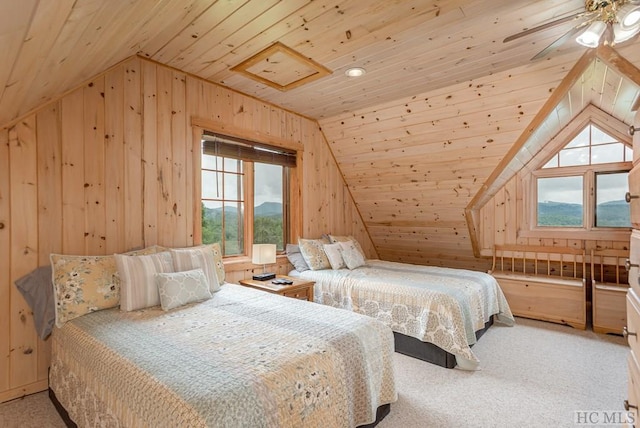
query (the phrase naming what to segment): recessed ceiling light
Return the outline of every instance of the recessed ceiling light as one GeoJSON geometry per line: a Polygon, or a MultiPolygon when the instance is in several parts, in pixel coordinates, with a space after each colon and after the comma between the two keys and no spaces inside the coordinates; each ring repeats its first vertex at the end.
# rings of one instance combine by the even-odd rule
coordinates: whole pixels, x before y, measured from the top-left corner
{"type": "Polygon", "coordinates": [[[345,73],[348,77],[358,77],[363,76],[366,72],[367,71],[363,68],[359,67],[353,67],[346,70],[345,73]]]}

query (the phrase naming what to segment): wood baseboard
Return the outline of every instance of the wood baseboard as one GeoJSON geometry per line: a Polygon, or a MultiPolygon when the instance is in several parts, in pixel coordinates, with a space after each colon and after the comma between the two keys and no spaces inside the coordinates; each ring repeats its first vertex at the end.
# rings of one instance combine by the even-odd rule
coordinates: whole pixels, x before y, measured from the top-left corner
{"type": "Polygon", "coordinates": [[[43,380],[39,381],[27,385],[5,391],[0,392],[0,403],[23,397],[35,393],[44,391],[48,389],[48,379],[43,380]]]}

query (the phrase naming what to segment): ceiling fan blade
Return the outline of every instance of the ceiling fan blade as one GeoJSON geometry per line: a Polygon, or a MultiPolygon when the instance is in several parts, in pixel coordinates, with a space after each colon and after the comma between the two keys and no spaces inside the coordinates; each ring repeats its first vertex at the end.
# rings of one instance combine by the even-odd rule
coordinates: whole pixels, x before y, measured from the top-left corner
{"type": "Polygon", "coordinates": [[[531,62],[542,58],[546,56],[554,50],[558,48],[563,45],[566,41],[570,39],[580,31],[585,25],[580,25],[573,28],[557,39],[537,54],[531,58],[531,62]]]}
{"type": "Polygon", "coordinates": [[[566,16],[544,24],[534,27],[512,35],[507,37],[503,40],[503,44],[526,36],[561,24],[567,22],[592,15],[594,13],[592,12],[587,13],[583,12],[579,12],[574,14],[566,16]]]}

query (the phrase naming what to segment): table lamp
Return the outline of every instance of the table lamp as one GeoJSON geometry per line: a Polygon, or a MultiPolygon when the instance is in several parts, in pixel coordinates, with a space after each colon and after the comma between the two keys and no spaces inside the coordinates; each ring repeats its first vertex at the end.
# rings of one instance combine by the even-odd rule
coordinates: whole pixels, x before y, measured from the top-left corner
{"type": "Polygon", "coordinates": [[[276,261],[276,244],[254,244],[252,248],[252,264],[263,264],[263,274],[252,275],[254,280],[264,281],[269,280],[275,278],[275,273],[266,273],[266,264],[274,264],[276,261]]]}

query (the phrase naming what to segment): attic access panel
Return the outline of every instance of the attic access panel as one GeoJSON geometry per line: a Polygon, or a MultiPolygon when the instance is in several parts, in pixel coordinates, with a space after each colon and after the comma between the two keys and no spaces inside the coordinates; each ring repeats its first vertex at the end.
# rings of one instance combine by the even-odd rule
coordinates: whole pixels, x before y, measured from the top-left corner
{"type": "Polygon", "coordinates": [[[267,48],[230,69],[240,73],[250,78],[282,91],[286,91],[333,73],[330,70],[279,42],[277,42],[267,48]]]}

